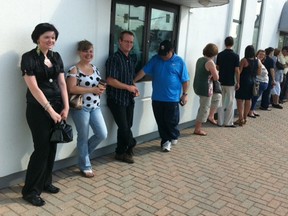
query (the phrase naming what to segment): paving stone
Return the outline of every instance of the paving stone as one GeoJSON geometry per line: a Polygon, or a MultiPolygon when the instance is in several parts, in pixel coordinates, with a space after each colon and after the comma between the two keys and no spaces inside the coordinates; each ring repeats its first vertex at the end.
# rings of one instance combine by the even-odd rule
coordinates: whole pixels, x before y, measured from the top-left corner
{"type": "Polygon", "coordinates": [[[92,164],[97,176],[90,179],[82,177],[76,165],[54,172],[53,184],[61,188],[60,192],[54,195],[45,193],[41,195],[47,202],[44,207],[37,208],[22,200],[21,193],[23,183],[0,190],[0,215],[7,216],[27,216],[36,215],[47,216],[58,215],[65,216],[104,215],[115,216],[123,215],[152,216],[158,215],[193,216],[248,216],[284,216],[288,215],[288,188],[287,184],[288,172],[287,124],[288,116],[285,111],[288,107],[288,102],[281,111],[274,109],[270,112],[259,111],[261,117],[249,120],[246,125],[233,129],[215,127],[207,123],[203,125],[209,135],[205,137],[192,135],[194,128],[189,128],[182,130],[178,145],[172,147],[172,151],[168,153],[162,153],[159,146],[160,138],[135,146],[135,164],[126,164],[114,160],[114,154],[109,154],[93,159],[92,164]]]}

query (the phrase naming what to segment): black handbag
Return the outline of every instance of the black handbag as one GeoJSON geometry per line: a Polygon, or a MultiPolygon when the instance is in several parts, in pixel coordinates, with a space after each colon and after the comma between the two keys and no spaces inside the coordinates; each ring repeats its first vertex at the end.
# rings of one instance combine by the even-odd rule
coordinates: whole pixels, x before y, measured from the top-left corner
{"type": "Polygon", "coordinates": [[[51,129],[51,133],[50,142],[57,143],[64,143],[71,142],[73,139],[73,133],[72,126],[68,124],[67,124],[65,120],[64,120],[59,123],[55,124],[55,126],[51,129]]]}
{"type": "Polygon", "coordinates": [[[276,64],[276,68],[279,70],[283,70],[284,69],[284,65],[278,61],[278,60],[277,58],[276,64]]]}
{"type": "Polygon", "coordinates": [[[222,90],[221,83],[217,80],[213,80],[213,93],[215,93],[222,94],[222,90]]]}

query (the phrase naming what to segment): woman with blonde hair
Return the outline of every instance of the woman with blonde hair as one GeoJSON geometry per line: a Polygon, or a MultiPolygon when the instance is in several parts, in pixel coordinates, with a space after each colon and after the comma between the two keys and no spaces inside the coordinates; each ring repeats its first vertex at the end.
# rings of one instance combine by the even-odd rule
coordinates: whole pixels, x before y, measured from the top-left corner
{"type": "Polygon", "coordinates": [[[100,107],[100,98],[106,87],[100,84],[101,79],[99,70],[91,62],[94,57],[94,49],[92,43],[86,40],[78,42],[78,52],[80,59],[78,63],[70,68],[67,75],[67,87],[70,94],[83,94],[83,108],[79,110],[71,108],[70,112],[78,133],[77,134],[78,163],[82,176],[88,178],[95,177],[90,160],[91,155],[99,144],[107,137],[107,129],[100,107]],[[90,127],[92,128],[93,132],[92,136],[89,136],[90,127]]]}

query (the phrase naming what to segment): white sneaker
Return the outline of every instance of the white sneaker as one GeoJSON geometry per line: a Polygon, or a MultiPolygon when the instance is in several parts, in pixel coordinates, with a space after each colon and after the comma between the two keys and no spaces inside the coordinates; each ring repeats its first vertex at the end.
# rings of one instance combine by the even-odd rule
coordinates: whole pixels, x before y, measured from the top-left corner
{"type": "Polygon", "coordinates": [[[170,152],[171,148],[171,142],[170,141],[166,141],[162,146],[162,151],[165,152],[170,152]]]}
{"type": "Polygon", "coordinates": [[[176,145],[178,142],[178,140],[176,139],[172,139],[171,142],[172,145],[176,145]]]}

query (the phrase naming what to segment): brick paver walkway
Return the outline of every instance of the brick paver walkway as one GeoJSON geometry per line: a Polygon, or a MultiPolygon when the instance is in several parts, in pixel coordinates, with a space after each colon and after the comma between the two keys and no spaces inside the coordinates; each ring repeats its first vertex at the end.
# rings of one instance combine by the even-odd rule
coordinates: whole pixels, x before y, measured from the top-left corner
{"type": "Polygon", "coordinates": [[[39,215],[44,216],[57,215],[61,216],[68,215],[78,216],[85,215],[134,215],[145,216],[156,215],[160,216],[169,215],[174,216],[187,215],[191,216],[196,215],[208,216],[243,215],[283,216],[288,214],[288,144],[287,140],[288,128],[288,117],[287,113],[288,105],[284,104],[284,110],[259,111],[261,117],[254,119],[249,118],[246,126],[235,128],[219,128],[208,123],[204,125],[209,135],[205,137],[192,135],[193,127],[181,131],[181,137],[170,153],[161,153],[158,139],[136,146],[135,164],[131,165],[115,161],[112,154],[93,159],[93,165],[96,171],[96,177],[91,179],[80,177],[76,166],[55,172],[54,177],[55,185],[61,188],[61,192],[54,195],[43,193],[42,196],[47,202],[44,207],[34,207],[22,200],[20,195],[21,185],[7,188],[0,190],[0,215],[7,216],[22,215],[39,215]]]}

